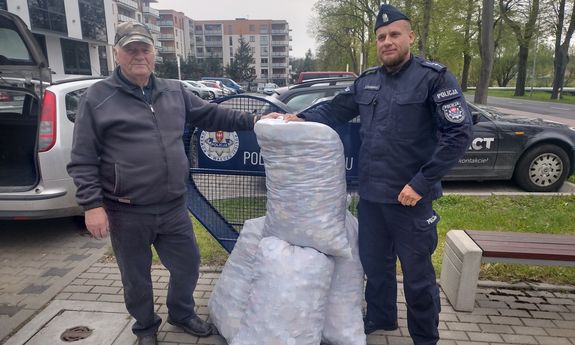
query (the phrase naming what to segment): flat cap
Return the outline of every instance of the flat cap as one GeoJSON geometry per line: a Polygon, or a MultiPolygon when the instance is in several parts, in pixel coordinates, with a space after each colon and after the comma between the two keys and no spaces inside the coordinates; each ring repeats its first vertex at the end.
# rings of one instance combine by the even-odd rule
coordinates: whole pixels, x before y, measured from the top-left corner
{"type": "Polygon", "coordinates": [[[400,20],[405,20],[410,21],[409,17],[402,13],[396,8],[390,5],[386,4],[382,4],[379,11],[375,24],[374,31],[377,31],[378,27],[385,26],[395,21],[400,20]]]}
{"type": "Polygon", "coordinates": [[[141,42],[146,43],[153,46],[154,42],[153,37],[148,27],[141,23],[137,22],[122,22],[117,26],[116,30],[115,41],[114,45],[122,47],[132,42],[141,42]]]}

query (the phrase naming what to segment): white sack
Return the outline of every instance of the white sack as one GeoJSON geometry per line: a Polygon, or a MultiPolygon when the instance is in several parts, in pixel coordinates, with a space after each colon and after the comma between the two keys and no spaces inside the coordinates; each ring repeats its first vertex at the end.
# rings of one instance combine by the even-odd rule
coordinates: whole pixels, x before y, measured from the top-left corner
{"type": "Polygon", "coordinates": [[[291,244],[306,247],[311,247],[325,254],[336,256],[351,256],[351,251],[345,230],[346,189],[345,172],[345,162],[343,146],[337,133],[326,125],[310,122],[292,122],[286,123],[280,119],[267,119],[257,122],[254,128],[264,161],[266,175],[267,197],[267,210],[264,231],[264,236],[274,236],[284,240],[291,244]]]}
{"type": "Polygon", "coordinates": [[[275,345],[316,345],[320,344],[328,292],[334,267],[333,260],[311,248],[303,248],[291,245],[272,236],[261,239],[254,263],[254,279],[250,296],[247,304],[247,308],[238,333],[234,338],[230,345],[252,345],[256,344],[275,345]]]}
{"type": "Polygon", "coordinates": [[[362,312],[363,289],[364,283],[364,273],[359,256],[358,239],[358,221],[348,210],[346,213],[346,228],[347,234],[352,250],[352,258],[338,257],[334,258],[335,264],[334,273],[331,284],[326,312],[326,318],[324,323],[323,340],[331,345],[366,345],[366,340],[362,312]]]}
{"type": "Polygon", "coordinates": [[[230,343],[239,330],[240,326],[240,322],[244,315],[252,285],[253,273],[253,263],[263,231],[265,217],[261,217],[254,219],[246,220],[241,232],[232,252],[229,257],[215,286],[208,303],[208,307],[211,321],[215,324],[222,336],[230,343]]]}

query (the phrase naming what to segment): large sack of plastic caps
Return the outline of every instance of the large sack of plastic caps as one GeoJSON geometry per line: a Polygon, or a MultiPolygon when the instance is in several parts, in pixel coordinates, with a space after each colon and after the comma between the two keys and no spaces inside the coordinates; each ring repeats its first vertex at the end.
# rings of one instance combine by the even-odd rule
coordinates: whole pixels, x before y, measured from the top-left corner
{"type": "Polygon", "coordinates": [[[333,260],[311,248],[301,248],[274,237],[268,237],[261,239],[254,263],[254,279],[251,293],[247,303],[247,308],[238,333],[229,345],[253,345],[257,344],[276,345],[320,345],[325,315],[325,309],[332,276],[334,268],[333,260]]]}
{"type": "Polygon", "coordinates": [[[337,133],[326,125],[310,122],[285,122],[281,119],[266,119],[257,122],[254,128],[264,162],[266,174],[267,200],[267,210],[263,237],[274,236],[294,245],[313,248],[328,255],[337,256],[352,256],[345,229],[346,188],[345,177],[345,162],[343,146],[337,133]]]}
{"type": "Polygon", "coordinates": [[[215,286],[208,303],[208,307],[211,321],[215,324],[221,335],[230,343],[240,328],[240,322],[245,312],[249,295],[252,287],[253,271],[253,263],[263,231],[265,217],[261,217],[254,219],[246,220],[238,239],[223,269],[219,279],[215,286]]]}
{"type": "Polygon", "coordinates": [[[334,272],[329,293],[323,332],[323,340],[331,345],[366,345],[366,336],[364,332],[364,327],[362,311],[363,290],[364,282],[364,273],[359,256],[358,241],[358,220],[348,211],[346,211],[346,225],[347,235],[351,245],[352,251],[352,258],[338,257],[334,257],[335,265],[334,272]]]}

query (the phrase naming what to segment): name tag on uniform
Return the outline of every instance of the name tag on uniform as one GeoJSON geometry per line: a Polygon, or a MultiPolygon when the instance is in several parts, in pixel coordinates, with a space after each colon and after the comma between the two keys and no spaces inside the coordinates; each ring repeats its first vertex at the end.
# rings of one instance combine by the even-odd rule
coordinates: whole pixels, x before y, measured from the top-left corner
{"type": "Polygon", "coordinates": [[[366,85],[365,87],[364,85],[364,90],[371,90],[376,91],[380,89],[380,85],[366,85]]]}

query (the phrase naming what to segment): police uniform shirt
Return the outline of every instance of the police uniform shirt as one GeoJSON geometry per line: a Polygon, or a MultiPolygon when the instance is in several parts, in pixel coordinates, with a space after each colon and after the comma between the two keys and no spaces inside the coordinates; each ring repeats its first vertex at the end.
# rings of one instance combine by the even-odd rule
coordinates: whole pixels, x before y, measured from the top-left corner
{"type": "Polygon", "coordinates": [[[390,74],[383,66],[365,71],[352,85],[334,98],[331,102],[312,111],[300,114],[307,120],[319,122],[335,127],[350,120],[359,114],[361,123],[360,132],[361,144],[359,156],[359,193],[362,198],[373,202],[398,203],[397,196],[407,183],[426,200],[434,200],[442,195],[440,180],[457,162],[468,146],[471,139],[472,122],[470,113],[456,79],[444,66],[413,56],[399,71],[390,74]]]}

